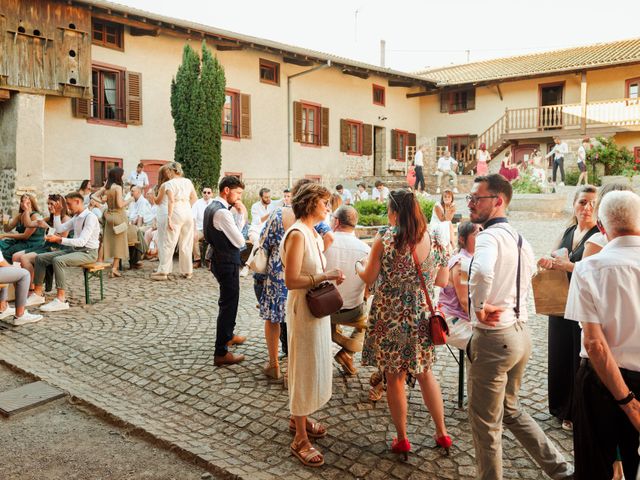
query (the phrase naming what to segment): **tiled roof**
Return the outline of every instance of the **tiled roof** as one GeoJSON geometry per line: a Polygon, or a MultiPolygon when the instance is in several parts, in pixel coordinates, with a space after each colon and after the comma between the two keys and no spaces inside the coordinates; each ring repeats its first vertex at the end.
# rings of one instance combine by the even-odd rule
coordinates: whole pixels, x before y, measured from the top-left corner
{"type": "Polygon", "coordinates": [[[416,73],[442,86],[486,82],[536,76],[540,76],[563,72],[633,63],[640,63],[640,38],[612,42],[525,55],[501,58],[496,59],[425,70],[416,73]]]}

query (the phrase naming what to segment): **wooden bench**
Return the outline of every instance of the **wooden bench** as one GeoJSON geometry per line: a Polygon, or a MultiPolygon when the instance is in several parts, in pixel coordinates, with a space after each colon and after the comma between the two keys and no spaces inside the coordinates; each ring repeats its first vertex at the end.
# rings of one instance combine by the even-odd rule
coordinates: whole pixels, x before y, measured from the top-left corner
{"type": "Polygon", "coordinates": [[[84,277],[85,299],[86,304],[90,304],[92,303],[90,295],[90,287],[89,282],[90,278],[99,278],[100,282],[100,300],[104,300],[103,281],[103,270],[112,267],[111,263],[101,262],[94,262],[85,264],[81,265],[83,271],[84,277]]]}

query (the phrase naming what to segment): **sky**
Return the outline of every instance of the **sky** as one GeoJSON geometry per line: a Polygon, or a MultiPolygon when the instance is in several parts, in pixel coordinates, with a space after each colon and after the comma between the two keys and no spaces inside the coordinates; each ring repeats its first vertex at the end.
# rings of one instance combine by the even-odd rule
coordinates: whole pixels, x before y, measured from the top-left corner
{"type": "Polygon", "coordinates": [[[538,0],[534,1],[512,0],[325,0],[316,3],[290,0],[226,0],[117,0],[122,4],[159,14],[192,21],[245,34],[330,53],[380,66],[380,39],[386,40],[386,66],[402,71],[413,72],[424,69],[487,59],[638,37],[640,32],[634,0],[538,0]]]}

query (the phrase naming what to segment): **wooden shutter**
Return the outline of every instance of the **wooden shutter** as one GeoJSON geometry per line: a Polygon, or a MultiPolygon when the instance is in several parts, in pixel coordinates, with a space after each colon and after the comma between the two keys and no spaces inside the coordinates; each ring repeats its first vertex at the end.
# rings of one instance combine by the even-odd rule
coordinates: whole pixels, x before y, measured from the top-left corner
{"type": "Polygon", "coordinates": [[[133,125],[142,125],[142,108],[141,77],[141,73],[132,72],[126,71],[126,84],[125,88],[126,102],[126,123],[133,125]]]}
{"type": "Polygon", "coordinates": [[[362,129],[363,134],[362,153],[363,155],[368,156],[372,155],[373,151],[373,126],[369,124],[363,124],[362,129]]]}
{"type": "Polygon", "coordinates": [[[248,139],[251,138],[251,130],[250,107],[250,94],[240,94],[240,138],[244,138],[248,139]]]}
{"type": "Polygon", "coordinates": [[[398,158],[397,151],[397,131],[393,129],[391,131],[391,157],[392,159],[396,159],[398,158]]]}
{"type": "Polygon", "coordinates": [[[475,88],[472,88],[467,91],[467,110],[474,110],[475,108],[475,88]]]}
{"type": "Polygon", "coordinates": [[[293,102],[294,112],[294,142],[302,142],[302,104],[299,102],[293,102]]]}
{"type": "Polygon", "coordinates": [[[416,147],[416,134],[414,133],[409,133],[408,136],[408,146],[416,147]]]}
{"type": "Polygon", "coordinates": [[[348,152],[349,142],[349,126],[346,120],[342,119],[340,121],[340,152],[348,152]]]}
{"type": "Polygon", "coordinates": [[[447,92],[444,92],[440,93],[440,111],[441,113],[445,113],[449,112],[449,93],[447,92]]]}
{"type": "Polygon", "coordinates": [[[91,100],[82,98],[72,98],[72,104],[73,116],[79,118],[89,118],[91,115],[91,100]]]}
{"type": "Polygon", "coordinates": [[[321,146],[329,146],[329,108],[322,107],[321,110],[321,146]]]}

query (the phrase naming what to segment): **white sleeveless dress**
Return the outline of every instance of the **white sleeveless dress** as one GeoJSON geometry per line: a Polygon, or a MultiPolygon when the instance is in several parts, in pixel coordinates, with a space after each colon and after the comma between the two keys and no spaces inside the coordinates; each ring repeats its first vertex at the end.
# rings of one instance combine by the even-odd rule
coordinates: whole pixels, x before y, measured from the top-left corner
{"type": "MultiPolygon", "coordinates": [[[[291,414],[295,416],[309,416],[329,401],[332,393],[332,349],[330,317],[316,318],[310,313],[306,301],[306,289],[288,290],[286,317],[288,336],[288,384],[291,414]]],[[[321,254],[326,265],[322,252],[323,244],[321,237],[316,232],[297,220],[286,232],[281,243],[280,250],[282,261],[285,262],[285,244],[289,233],[295,229],[303,233],[305,241],[305,250],[301,271],[303,275],[317,274],[322,273],[321,254]]]]}

